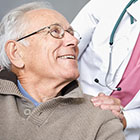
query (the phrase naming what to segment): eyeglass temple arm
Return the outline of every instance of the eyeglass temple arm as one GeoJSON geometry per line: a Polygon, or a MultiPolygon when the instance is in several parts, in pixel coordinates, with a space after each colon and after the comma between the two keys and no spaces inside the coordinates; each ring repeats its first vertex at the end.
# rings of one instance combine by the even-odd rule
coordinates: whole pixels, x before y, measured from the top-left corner
{"type": "Polygon", "coordinates": [[[46,28],[47,27],[45,27],[41,29],[32,33],[25,36],[15,41],[17,41],[17,42],[31,36],[38,33],[46,28]]]}

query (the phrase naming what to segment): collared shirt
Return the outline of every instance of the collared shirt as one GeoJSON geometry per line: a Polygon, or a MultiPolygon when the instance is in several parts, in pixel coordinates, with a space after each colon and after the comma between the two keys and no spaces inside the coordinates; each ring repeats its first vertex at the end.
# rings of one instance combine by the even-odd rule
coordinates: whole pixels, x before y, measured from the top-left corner
{"type": "Polygon", "coordinates": [[[22,86],[19,80],[17,80],[18,87],[23,96],[24,96],[30,100],[31,101],[32,101],[35,106],[37,106],[41,103],[39,103],[29,95],[26,91],[22,86]]]}

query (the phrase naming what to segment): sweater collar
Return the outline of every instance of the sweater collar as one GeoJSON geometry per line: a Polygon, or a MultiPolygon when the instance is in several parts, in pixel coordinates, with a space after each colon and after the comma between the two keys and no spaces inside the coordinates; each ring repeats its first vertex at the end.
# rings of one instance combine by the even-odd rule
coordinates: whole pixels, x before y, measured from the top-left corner
{"type": "MultiPolygon", "coordinates": [[[[17,78],[15,74],[10,71],[4,70],[0,72],[0,94],[10,95],[14,95],[23,97],[23,96],[19,90],[17,84],[17,78]]],[[[83,94],[81,88],[80,89],[79,84],[77,80],[75,80],[73,81],[63,88],[60,93],[57,97],[60,96],[62,98],[74,98],[72,99],[79,98],[83,98],[83,94]]]]}

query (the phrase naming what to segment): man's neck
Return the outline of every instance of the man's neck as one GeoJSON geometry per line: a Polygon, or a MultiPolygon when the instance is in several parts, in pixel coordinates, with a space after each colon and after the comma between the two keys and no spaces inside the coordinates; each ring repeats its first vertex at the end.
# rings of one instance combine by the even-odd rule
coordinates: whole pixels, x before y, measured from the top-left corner
{"type": "Polygon", "coordinates": [[[51,79],[47,80],[49,79],[44,80],[46,79],[40,80],[29,79],[27,78],[28,79],[20,78],[20,77],[18,78],[22,86],[30,96],[36,100],[38,102],[46,102],[48,100],[57,96],[63,87],[64,87],[70,82],[64,83],[58,82],[58,80],[49,80],[51,79]]]}

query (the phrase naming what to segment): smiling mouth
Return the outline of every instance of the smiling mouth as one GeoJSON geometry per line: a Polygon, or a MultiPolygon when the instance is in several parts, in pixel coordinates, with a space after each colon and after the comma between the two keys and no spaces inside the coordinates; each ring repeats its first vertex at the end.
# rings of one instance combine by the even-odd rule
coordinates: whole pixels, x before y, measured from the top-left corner
{"type": "Polygon", "coordinates": [[[63,55],[65,56],[60,56],[57,58],[66,59],[74,59],[75,61],[76,57],[73,55],[63,55]]]}

